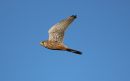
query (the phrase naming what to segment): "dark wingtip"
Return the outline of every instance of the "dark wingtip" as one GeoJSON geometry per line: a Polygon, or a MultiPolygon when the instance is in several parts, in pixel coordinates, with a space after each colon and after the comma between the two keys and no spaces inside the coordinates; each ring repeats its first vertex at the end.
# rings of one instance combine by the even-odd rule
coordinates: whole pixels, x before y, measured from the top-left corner
{"type": "Polygon", "coordinates": [[[77,18],[77,15],[73,15],[70,17],[77,18]]]}

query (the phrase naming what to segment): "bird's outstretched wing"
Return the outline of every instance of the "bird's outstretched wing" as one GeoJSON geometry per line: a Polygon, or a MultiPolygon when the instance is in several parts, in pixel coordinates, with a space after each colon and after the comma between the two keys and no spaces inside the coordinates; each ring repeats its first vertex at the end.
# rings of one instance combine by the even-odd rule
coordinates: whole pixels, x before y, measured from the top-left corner
{"type": "Polygon", "coordinates": [[[68,27],[74,20],[76,17],[76,15],[71,15],[73,16],[69,16],[68,18],[61,21],[50,28],[48,32],[49,34],[49,40],[51,41],[55,41],[61,43],[63,42],[64,34],[65,31],[68,27]]]}

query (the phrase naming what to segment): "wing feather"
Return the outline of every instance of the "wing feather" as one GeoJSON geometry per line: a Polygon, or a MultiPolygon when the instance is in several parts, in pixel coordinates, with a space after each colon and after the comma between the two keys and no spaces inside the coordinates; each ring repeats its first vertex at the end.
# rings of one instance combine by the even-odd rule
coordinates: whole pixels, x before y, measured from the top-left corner
{"type": "Polygon", "coordinates": [[[56,24],[51,27],[48,32],[49,34],[49,40],[52,41],[56,41],[60,43],[62,43],[64,38],[64,33],[65,31],[68,27],[74,20],[76,17],[77,16],[73,15],[69,17],[68,18],[63,20],[56,24]]]}

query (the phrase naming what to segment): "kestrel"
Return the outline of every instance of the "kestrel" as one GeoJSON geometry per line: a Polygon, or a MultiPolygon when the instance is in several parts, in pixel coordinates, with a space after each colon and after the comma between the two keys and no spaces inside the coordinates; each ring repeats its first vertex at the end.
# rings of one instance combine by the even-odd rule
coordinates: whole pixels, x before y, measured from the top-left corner
{"type": "Polygon", "coordinates": [[[73,16],[69,16],[68,18],[62,20],[58,23],[54,25],[50,28],[48,32],[49,34],[49,39],[44,41],[40,42],[40,45],[44,46],[46,48],[53,50],[59,50],[71,52],[77,54],[83,54],[81,52],[70,48],[63,44],[65,43],[63,43],[64,35],[65,31],[68,27],[77,17],[76,15],[71,15],[73,16]]]}

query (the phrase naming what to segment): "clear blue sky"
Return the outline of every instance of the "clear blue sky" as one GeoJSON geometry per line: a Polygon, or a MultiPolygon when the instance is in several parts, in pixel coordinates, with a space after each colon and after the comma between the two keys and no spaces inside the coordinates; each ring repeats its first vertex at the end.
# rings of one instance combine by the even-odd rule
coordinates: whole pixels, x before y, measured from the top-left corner
{"type": "Polygon", "coordinates": [[[0,81],[130,81],[130,0],[0,0],[0,81]],[[52,25],[69,16],[77,13],[78,18],[74,22],[67,31],[65,37],[65,44],[72,48],[82,51],[83,55],[79,56],[72,53],[60,51],[52,51],[40,46],[39,42],[48,38],[48,30],[52,25]]]}

